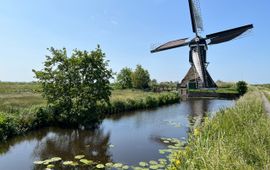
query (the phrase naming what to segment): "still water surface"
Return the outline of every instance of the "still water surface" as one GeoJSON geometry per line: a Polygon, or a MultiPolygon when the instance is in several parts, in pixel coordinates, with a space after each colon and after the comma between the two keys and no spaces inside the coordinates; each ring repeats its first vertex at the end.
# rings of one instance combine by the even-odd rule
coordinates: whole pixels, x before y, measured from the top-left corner
{"type": "Polygon", "coordinates": [[[73,160],[74,156],[80,154],[86,155],[86,158],[104,163],[111,162],[119,162],[130,165],[135,165],[142,161],[156,160],[164,156],[159,154],[159,149],[163,149],[167,146],[159,139],[162,137],[177,138],[184,141],[188,136],[189,128],[191,123],[192,117],[199,116],[208,112],[217,112],[220,108],[231,107],[235,102],[231,100],[209,99],[190,99],[192,100],[182,101],[181,103],[152,110],[131,112],[119,115],[115,115],[111,117],[104,119],[99,129],[93,131],[55,128],[51,127],[28,133],[24,136],[20,136],[10,139],[6,144],[0,144],[0,170],[25,170],[34,169],[33,161],[38,160],[42,160],[57,156],[61,157],[64,160],[73,160]],[[171,123],[175,123],[174,127],[171,123]]]}

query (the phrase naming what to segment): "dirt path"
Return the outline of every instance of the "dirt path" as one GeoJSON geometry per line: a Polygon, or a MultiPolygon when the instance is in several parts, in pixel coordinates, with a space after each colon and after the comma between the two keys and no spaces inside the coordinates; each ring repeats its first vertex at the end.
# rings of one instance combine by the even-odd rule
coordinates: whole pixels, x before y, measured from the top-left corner
{"type": "Polygon", "coordinates": [[[262,98],[265,110],[268,114],[270,117],[270,103],[268,99],[266,97],[264,93],[260,93],[262,94],[262,98]]]}

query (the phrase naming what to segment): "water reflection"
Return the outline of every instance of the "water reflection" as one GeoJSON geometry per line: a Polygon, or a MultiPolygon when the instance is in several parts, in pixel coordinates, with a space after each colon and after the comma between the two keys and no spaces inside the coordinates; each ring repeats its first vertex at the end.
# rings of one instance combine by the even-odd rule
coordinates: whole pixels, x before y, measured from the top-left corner
{"type": "Polygon", "coordinates": [[[102,129],[98,129],[94,131],[64,129],[54,128],[50,128],[46,136],[42,140],[38,141],[34,149],[33,153],[33,157],[38,158],[42,160],[52,157],[58,156],[65,160],[73,160],[75,155],[81,154],[86,155],[87,158],[92,160],[104,162],[111,162],[111,155],[108,149],[110,137],[110,133],[104,133],[102,129]]]}

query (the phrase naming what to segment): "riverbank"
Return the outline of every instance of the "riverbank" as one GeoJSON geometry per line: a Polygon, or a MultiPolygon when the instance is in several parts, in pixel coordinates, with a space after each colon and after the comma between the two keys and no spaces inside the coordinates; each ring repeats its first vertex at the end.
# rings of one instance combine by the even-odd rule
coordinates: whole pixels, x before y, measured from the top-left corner
{"type": "MultiPolygon", "coordinates": [[[[38,83],[15,83],[1,82],[0,85],[0,141],[3,141],[13,136],[23,134],[28,131],[51,125],[57,126],[59,123],[55,120],[52,109],[46,105],[46,101],[42,97],[40,93],[41,89],[38,83]]],[[[144,109],[153,108],[164,105],[176,103],[180,101],[179,93],[168,92],[158,93],[146,92],[138,90],[113,90],[110,99],[110,105],[102,105],[99,107],[99,111],[104,114],[100,117],[106,117],[104,116],[127,111],[131,111],[140,109],[144,109]]]]}
{"type": "Polygon", "coordinates": [[[188,98],[198,98],[205,97],[216,98],[233,99],[239,98],[240,96],[236,88],[234,87],[226,87],[226,88],[208,89],[189,89],[187,95],[188,98]]]}
{"type": "Polygon", "coordinates": [[[178,169],[267,169],[270,165],[270,121],[264,110],[261,96],[258,90],[252,90],[238,100],[235,107],[220,111],[213,119],[205,118],[204,123],[199,127],[194,130],[185,149],[176,152],[172,154],[171,164],[169,169],[173,170],[178,169]]]}

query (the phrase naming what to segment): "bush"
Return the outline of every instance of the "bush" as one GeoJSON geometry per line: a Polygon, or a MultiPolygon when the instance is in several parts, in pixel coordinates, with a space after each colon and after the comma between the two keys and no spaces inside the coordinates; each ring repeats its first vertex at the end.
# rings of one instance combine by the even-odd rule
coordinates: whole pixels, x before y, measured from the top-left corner
{"type": "Polygon", "coordinates": [[[244,81],[239,81],[238,83],[237,81],[236,87],[237,85],[237,90],[240,95],[244,95],[247,91],[248,90],[247,83],[244,81]]]}
{"type": "Polygon", "coordinates": [[[147,96],[145,100],[146,106],[148,108],[153,108],[158,106],[159,104],[158,99],[157,101],[156,97],[147,96]]]}
{"type": "Polygon", "coordinates": [[[6,140],[7,138],[12,136],[18,134],[18,128],[17,130],[18,124],[15,119],[14,117],[8,116],[4,113],[0,113],[0,141],[2,140],[6,140]]]}

